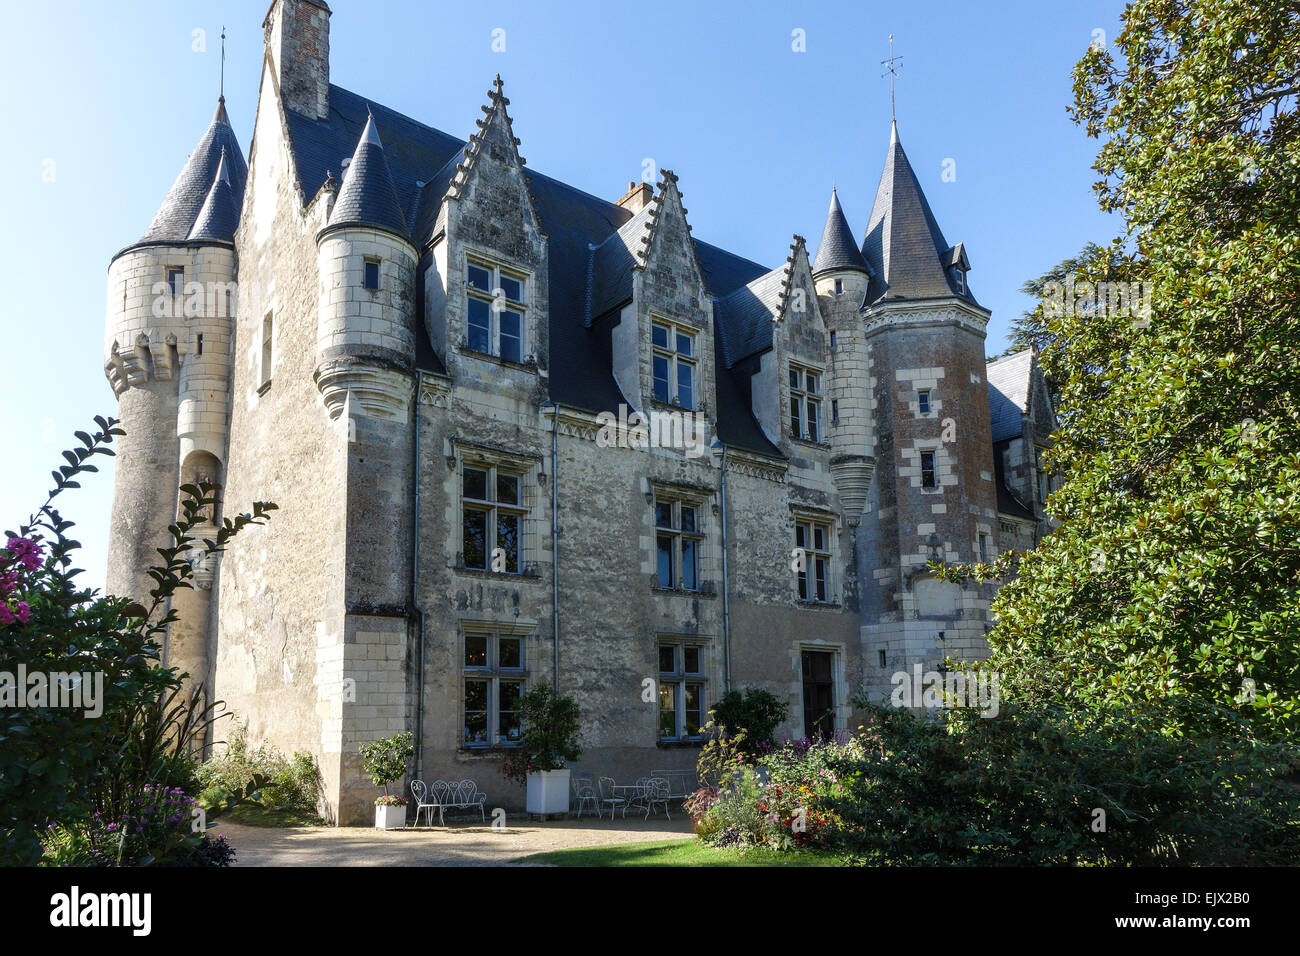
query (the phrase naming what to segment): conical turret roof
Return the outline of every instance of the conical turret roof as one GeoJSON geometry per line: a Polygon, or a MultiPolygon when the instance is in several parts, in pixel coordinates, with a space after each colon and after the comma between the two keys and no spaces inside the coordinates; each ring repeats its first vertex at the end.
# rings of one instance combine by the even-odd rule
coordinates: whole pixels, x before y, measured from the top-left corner
{"type": "Polygon", "coordinates": [[[239,208],[235,200],[230,180],[226,155],[223,148],[215,179],[188,237],[189,241],[210,241],[233,242],[239,219],[239,208]]]}
{"type": "Polygon", "coordinates": [[[345,173],[339,193],[333,207],[327,228],[332,229],[347,225],[369,226],[389,231],[409,240],[409,230],[372,114],[368,119],[355,151],[345,173]]]}
{"type": "Polygon", "coordinates": [[[247,167],[227,114],[222,96],[209,126],[175,181],[149,227],[141,238],[140,243],[188,241],[215,181],[224,153],[227,178],[237,217],[242,200],[247,176],[247,167]]]}
{"type": "Polygon", "coordinates": [[[854,239],[838,198],[836,191],[833,187],[829,210],[812,270],[814,277],[826,272],[851,270],[868,273],[867,265],[854,239]]]}
{"type": "Polygon", "coordinates": [[[959,290],[950,275],[951,249],[940,229],[900,142],[896,124],[892,127],[890,146],[861,251],[873,273],[866,301],[959,296],[973,300],[972,296],[959,290]]]}

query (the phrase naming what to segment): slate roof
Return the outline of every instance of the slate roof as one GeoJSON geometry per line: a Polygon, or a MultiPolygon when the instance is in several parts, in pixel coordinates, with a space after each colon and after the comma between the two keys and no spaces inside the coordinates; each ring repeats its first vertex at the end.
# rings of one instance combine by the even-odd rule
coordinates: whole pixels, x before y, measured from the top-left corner
{"type": "Polygon", "coordinates": [[[813,277],[825,272],[851,270],[869,274],[869,270],[845,217],[835,189],[833,188],[830,206],[812,270],[813,277]]]}
{"type": "Polygon", "coordinates": [[[1033,353],[1030,348],[988,364],[986,372],[990,409],[992,440],[996,442],[1020,436],[1022,432],[1022,416],[1028,411],[1028,407],[1033,367],[1033,353]]]}
{"type": "Polygon", "coordinates": [[[714,303],[714,317],[720,333],[720,347],[724,354],[728,367],[734,367],[738,362],[767,350],[772,345],[773,317],[778,315],[780,296],[786,282],[788,266],[784,265],[763,274],[714,303]]]}
{"type": "MultiPolygon", "coordinates": [[[[550,318],[550,398],[558,403],[594,412],[616,408],[625,400],[613,376],[610,322],[588,321],[589,267],[593,265],[592,251],[635,217],[626,209],[525,167],[524,171],[542,227],[548,238],[550,318]]],[[[289,142],[297,168],[302,201],[308,204],[321,188],[328,170],[338,171],[360,137],[369,114],[383,133],[383,152],[413,240],[419,250],[436,234],[447,189],[467,143],[333,84],[329,90],[330,114],[320,120],[287,110],[289,142]]],[[[762,433],[751,413],[748,376],[727,369],[721,349],[716,349],[718,436],[729,445],[777,457],[781,454],[762,433]]],[[[766,273],[768,268],[695,239],[696,252],[708,290],[720,297],[766,273]]],[[[416,364],[427,371],[444,372],[421,323],[417,325],[416,364]]],[[[619,280],[601,301],[613,301],[625,281],[619,269],[612,270],[619,280]]],[[[607,254],[617,260],[612,242],[607,254]]]]}
{"type": "Polygon", "coordinates": [[[648,203],[591,252],[589,284],[590,291],[586,311],[587,325],[630,300],[633,294],[633,268],[644,264],[644,257],[647,247],[641,240],[651,234],[651,211],[656,204],[648,203]]]}
{"type": "Polygon", "coordinates": [[[999,513],[1029,520],[1037,520],[1037,516],[1011,489],[1006,481],[1004,464],[1001,449],[997,448],[995,443],[994,461],[995,465],[995,481],[997,501],[997,508],[999,513]]]}
{"type": "Polygon", "coordinates": [[[956,296],[975,302],[968,283],[966,293],[958,293],[945,267],[953,250],[943,236],[899,140],[896,125],[891,129],[891,142],[861,251],[872,271],[867,297],[868,304],[884,300],[917,299],[956,296]]]}
{"type": "Polygon", "coordinates": [[[210,241],[233,242],[239,219],[239,206],[235,199],[230,180],[226,154],[223,148],[214,180],[188,237],[188,241],[210,241]]]}
{"type": "Polygon", "coordinates": [[[373,117],[368,115],[366,123],[346,171],[331,213],[328,229],[359,225],[376,227],[410,239],[408,225],[373,117]]]}
{"type": "Polygon", "coordinates": [[[221,97],[210,125],[185,164],[151,223],[138,244],[175,242],[181,243],[190,241],[190,235],[212,189],[224,153],[230,187],[236,210],[241,207],[247,176],[247,167],[221,97]]]}

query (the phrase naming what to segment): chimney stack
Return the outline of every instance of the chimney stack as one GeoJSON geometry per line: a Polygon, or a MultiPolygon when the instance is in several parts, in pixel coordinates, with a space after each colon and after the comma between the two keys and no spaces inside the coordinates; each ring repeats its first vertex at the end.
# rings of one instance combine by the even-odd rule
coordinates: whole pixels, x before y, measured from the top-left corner
{"type": "Polygon", "coordinates": [[[618,205],[626,209],[634,215],[651,202],[653,195],[653,190],[649,183],[641,183],[629,182],[627,191],[624,196],[617,201],[618,205]]]}
{"type": "Polygon", "coordinates": [[[286,108],[315,119],[325,119],[329,113],[329,21],[331,12],[324,0],[274,0],[264,22],[264,43],[275,70],[281,99],[286,108]]]}

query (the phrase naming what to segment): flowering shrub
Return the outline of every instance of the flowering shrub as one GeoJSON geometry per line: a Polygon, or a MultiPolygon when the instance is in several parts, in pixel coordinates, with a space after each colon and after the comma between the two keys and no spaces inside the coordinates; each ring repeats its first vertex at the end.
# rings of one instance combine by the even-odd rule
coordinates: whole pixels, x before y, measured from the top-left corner
{"type": "Polygon", "coordinates": [[[1160,734],[1161,714],[1086,717],[1058,710],[1011,707],[994,720],[957,710],[929,719],[891,708],[868,708],[868,723],[844,739],[792,741],[766,752],[759,766],[732,768],[721,785],[700,790],[689,803],[700,839],[718,846],[764,846],[779,850],[829,850],[852,861],[874,864],[1127,865],[1293,863],[1300,859],[1300,793],[1279,778],[1297,758],[1293,749],[1264,744],[1244,733],[1240,739],[1171,739],[1160,734]],[[1105,812],[1105,829],[1094,829],[1098,809],[1105,812]]]}
{"type": "Polygon", "coordinates": [[[26,624],[30,621],[31,608],[28,602],[22,598],[33,574],[43,566],[43,549],[37,541],[27,537],[9,534],[5,549],[0,552],[0,627],[7,626],[15,623],[26,624]]]}
{"type": "Polygon", "coordinates": [[[823,804],[809,784],[790,784],[771,782],[766,785],[758,799],[757,808],[763,815],[763,838],[770,848],[780,850],[800,848],[823,849],[830,846],[838,821],[834,813],[823,804]]]}
{"type": "Polygon", "coordinates": [[[397,795],[383,795],[376,798],[374,802],[376,806],[406,806],[408,802],[408,797],[397,795]]]}
{"type": "Polygon", "coordinates": [[[727,785],[700,790],[687,801],[686,809],[699,819],[695,830],[702,840],[716,845],[765,846],[778,850],[823,849],[832,846],[843,825],[832,805],[835,798],[843,793],[843,785],[830,763],[848,758],[845,745],[831,741],[815,740],[793,742],[775,750],[770,750],[761,768],[741,767],[730,774],[727,785]]]}
{"type": "Polygon", "coordinates": [[[192,825],[198,817],[198,803],[178,788],[164,788],[147,785],[133,798],[119,818],[110,819],[97,810],[87,822],[70,826],[50,825],[43,841],[45,864],[59,866],[132,866],[151,865],[196,866],[228,866],[235,856],[224,837],[210,837],[192,825]]]}
{"type": "Polygon", "coordinates": [[[55,508],[57,496],[78,486],[82,475],[96,472],[98,456],[113,456],[112,443],[124,433],[115,420],[98,417],[96,433],[76,432],[78,445],[62,454],[66,462],[51,474],[55,485],[40,508],[14,531],[6,531],[0,554],[0,671],[13,674],[23,667],[29,675],[90,674],[104,689],[94,708],[34,705],[10,701],[0,711],[0,864],[32,865],[65,854],[104,854],[101,844],[110,822],[119,830],[151,788],[192,788],[194,744],[215,718],[215,710],[203,702],[199,688],[185,691],[184,675],[160,665],[162,637],[177,617],[170,600],[179,589],[192,587],[193,560],[211,557],[249,524],[262,524],[275,505],[256,502],[252,513],[226,519],[211,540],[199,541],[189,533],[198,528],[211,533],[203,513],[215,503],[215,485],[182,485],[178,520],[167,529],[172,544],[158,549],[162,561],[148,571],[154,583],[146,606],[130,598],[107,596],[78,586],[74,555],[81,545],[69,534],[74,525],[55,508]]]}

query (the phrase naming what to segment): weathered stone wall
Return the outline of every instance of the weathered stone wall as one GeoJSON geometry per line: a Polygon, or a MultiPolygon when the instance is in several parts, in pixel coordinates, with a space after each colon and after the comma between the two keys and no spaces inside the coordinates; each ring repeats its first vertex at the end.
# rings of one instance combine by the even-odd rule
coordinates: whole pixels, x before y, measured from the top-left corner
{"type": "Polygon", "coordinates": [[[264,76],[239,234],[240,304],[235,340],[226,508],[244,510],[254,499],[269,500],[280,506],[265,527],[249,529],[233,542],[220,564],[216,694],[248,726],[251,739],[265,741],[285,752],[307,751],[320,757],[329,813],[337,811],[341,755],[333,730],[322,723],[331,712],[321,701],[321,694],[341,695],[342,689],[319,684],[318,657],[345,643],[344,592],[347,534],[346,491],[349,449],[348,418],[331,421],[312,376],[317,364],[319,285],[316,236],[328,213],[319,200],[303,210],[283,131],[280,108],[269,73],[264,76]],[[270,387],[261,384],[262,321],[270,313],[274,327],[270,387]]]}
{"type": "MultiPolygon", "coordinates": [[[[104,370],[119,399],[118,415],[127,434],[118,444],[107,581],[108,593],[132,596],[147,606],[153,582],[146,570],[158,561],[157,549],[172,544],[165,528],[178,517],[179,485],[205,477],[220,484],[228,413],[226,406],[235,269],[235,251],[227,246],[177,244],[141,247],[119,254],[109,267],[104,370]],[[183,291],[175,293],[166,280],[171,268],[183,269],[183,291]]],[[[199,588],[173,599],[181,619],[170,627],[164,643],[164,659],[203,684],[210,680],[208,591],[212,579],[205,566],[198,575],[199,588]]]]}

